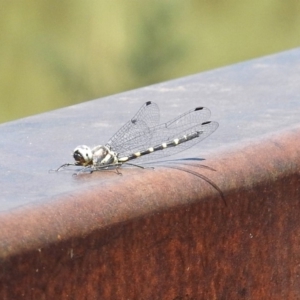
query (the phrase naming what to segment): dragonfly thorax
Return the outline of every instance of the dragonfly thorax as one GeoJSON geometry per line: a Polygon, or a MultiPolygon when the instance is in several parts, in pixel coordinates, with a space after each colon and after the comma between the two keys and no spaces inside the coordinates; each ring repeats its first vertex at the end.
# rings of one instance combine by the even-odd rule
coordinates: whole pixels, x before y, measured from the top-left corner
{"type": "Polygon", "coordinates": [[[114,164],[118,163],[118,161],[117,154],[109,149],[108,147],[100,145],[97,146],[92,149],[89,147],[85,145],[80,145],[75,148],[73,154],[74,160],[75,158],[75,163],[76,165],[85,166],[91,165],[96,166],[100,166],[114,164]]]}
{"type": "Polygon", "coordinates": [[[95,166],[99,166],[108,165],[119,163],[118,162],[117,154],[111,150],[110,149],[110,148],[106,146],[98,145],[92,149],[92,153],[93,159],[92,158],[93,163],[91,163],[95,166]]]}

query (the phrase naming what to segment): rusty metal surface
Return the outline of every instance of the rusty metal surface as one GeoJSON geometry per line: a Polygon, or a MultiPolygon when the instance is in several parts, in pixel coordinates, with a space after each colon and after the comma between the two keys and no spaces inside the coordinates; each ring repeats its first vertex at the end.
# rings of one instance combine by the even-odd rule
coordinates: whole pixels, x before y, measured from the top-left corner
{"type": "Polygon", "coordinates": [[[300,49],[161,84],[5,124],[0,126],[1,142],[1,175],[0,254],[1,260],[0,283],[0,299],[243,299],[300,299],[299,275],[300,261],[300,181],[300,84],[300,49]],[[71,158],[72,149],[78,144],[94,145],[106,141],[135,111],[146,100],[156,101],[160,106],[163,116],[168,119],[189,108],[201,105],[210,107],[213,119],[221,123],[218,131],[190,151],[178,155],[177,158],[190,158],[170,167],[157,166],[154,170],[126,169],[121,177],[112,172],[101,172],[72,177],[72,171],[49,175],[48,171],[71,158]],[[199,156],[206,160],[195,160],[199,156]],[[224,195],[227,205],[222,201],[224,195]]]}

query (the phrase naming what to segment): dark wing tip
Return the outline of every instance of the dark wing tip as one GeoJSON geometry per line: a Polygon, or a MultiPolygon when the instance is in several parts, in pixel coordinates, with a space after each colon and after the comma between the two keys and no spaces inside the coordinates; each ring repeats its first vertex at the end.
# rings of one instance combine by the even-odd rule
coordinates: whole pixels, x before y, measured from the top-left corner
{"type": "Polygon", "coordinates": [[[205,125],[213,123],[212,124],[219,126],[219,123],[215,121],[208,121],[204,122],[200,125],[205,125]]]}
{"type": "Polygon", "coordinates": [[[204,107],[196,107],[195,110],[196,111],[204,109],[204,107]]]}
{"type": "Polygon", "coordinates": [[[204,125],[212,123],[210,122],[212,121],[207,121],[205,122],[204,122],[200,125],[204,125]]]}

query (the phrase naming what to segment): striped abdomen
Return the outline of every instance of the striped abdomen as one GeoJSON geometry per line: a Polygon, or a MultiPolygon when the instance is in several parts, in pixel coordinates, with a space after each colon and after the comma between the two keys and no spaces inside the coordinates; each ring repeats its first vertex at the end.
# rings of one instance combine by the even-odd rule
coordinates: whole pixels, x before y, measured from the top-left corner
{"type": "Polygon", "coordinates": [[[163,150],[167,148],[174,147],[178,145],[196,138],[199,137],[202,132],[200,131],[196,131],[196,132],[182,136],[173,140],[147,149],[139,152],[134,153],[126,157],[122,157],[118,159],[118,162],[122,163],[151,153],[157,151],[163,150]]]}

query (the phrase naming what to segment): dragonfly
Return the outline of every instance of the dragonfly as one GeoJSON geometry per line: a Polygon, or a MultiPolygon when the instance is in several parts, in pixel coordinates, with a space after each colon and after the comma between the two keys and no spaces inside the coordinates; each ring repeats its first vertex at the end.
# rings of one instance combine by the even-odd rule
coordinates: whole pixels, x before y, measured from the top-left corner
{"type": "Polygon", "coordinates": [[[219,126],[218,122],[208,120],[211,114],[210,109],[203,107],[197,107],[188,111],[165,123],[160,123],[160,113],[158,105],[151,101],[147,101],[134,116],[134,117],[120,128],[105,145],[98,145],[92,148],[85,145],[80,145],[75,148],[73,152],[74,163],[65,163],[54,171],[58,171],[69,166],[81,166],[83,171],[88,169],[90,172],[120,167],[124,164],[133,165],[144,168],[140,164],[159,159],[176,154],[189,148],[200,142],[214,132],[219,126]]]}

